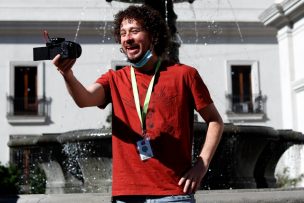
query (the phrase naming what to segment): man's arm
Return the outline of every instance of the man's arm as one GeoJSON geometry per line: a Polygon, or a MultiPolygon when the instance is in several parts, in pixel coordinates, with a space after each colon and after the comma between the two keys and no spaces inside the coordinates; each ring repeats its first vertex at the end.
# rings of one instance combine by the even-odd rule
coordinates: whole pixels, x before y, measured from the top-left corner
{"type": "Polygon", "coordinates": [[[64,60],[60,59],[60,55],[57,55],[52,61],[52,63],[56,66],[58,71],[61,73],[64,78],[68,91],[74,100],[77,105],[82,108],[84,107],[95,106],[99,106],[105,103],[105,94],[103,86],[97,83],[95,83],[87,87],[84,87],[77,79],[74,75],[72,69],[72,68],[76,61],[75,59],[66,59],[64,60]]]}
{"type": "Polygon", "coordinates": [[[223,130],[224,125],[222,119],[213,103],[205,108],[198,112],[206,122],[208,126],[206,134],[206,138],[203,146],[196,163],[180,180],[178,184],[184,186],[184,193],[192,193],[196,191],[200,185],[200,183],[207,171],[210,163],[220,141],[223,130]]]}

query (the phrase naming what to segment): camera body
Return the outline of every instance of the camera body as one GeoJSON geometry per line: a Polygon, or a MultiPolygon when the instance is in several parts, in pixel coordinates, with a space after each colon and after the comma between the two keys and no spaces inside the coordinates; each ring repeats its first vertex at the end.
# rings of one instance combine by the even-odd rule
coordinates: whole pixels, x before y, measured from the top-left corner
{"type": "Polygon", "coordinates": [[[60,54],[62,59],[67,59],[67,58],[71,59],[75,59],[79,57],[80,57],[82,50],[80,45],[74,42],[64,40],[66,39],[64,38],[49,38],[49,40],[46,44],[46,47],[39,47],[33,48],[33,59],[34,61],[43,60],[51,60],[58,54],[60,54]]]}

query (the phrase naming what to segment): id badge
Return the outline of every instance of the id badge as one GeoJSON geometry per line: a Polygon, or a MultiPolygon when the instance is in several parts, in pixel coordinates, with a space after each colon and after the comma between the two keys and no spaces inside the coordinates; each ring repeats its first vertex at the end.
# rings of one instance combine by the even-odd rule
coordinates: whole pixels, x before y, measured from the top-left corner
{"type": "Polygon", "coordinates": [[[146,160],[154,156],[153,155],[153,154],[149,139],[150,138],[144,138],[141,140],[137,141],[137,148],[139,152],[140,157],[142,161],[146,160]]]}

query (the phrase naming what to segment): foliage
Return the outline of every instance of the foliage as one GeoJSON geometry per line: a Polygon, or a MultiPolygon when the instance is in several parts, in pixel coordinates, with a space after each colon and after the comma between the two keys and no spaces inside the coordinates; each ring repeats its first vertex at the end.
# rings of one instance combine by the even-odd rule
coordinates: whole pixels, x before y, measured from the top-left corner
{"type": "Polygon", "coordinates": [[[287,167],[285,168],[284,169],[282,174],[277,174],[276,176],[277,182],[277,186],[280,187],[288,188],[289,187],[296,187],[299,182],[304,178],[304,174],[302,174],[299,176],[294,178],[290,178],[290,173],[288,168],[287,167]]]}
{"type": "Polygon", "coordinates": [[[20,173],[17,168],[13,165],[11,165],[5,166],[0,164],[0,195],[6,195],[17,194],[19,189],[18,182],[18,178],[19,180],[20,173]]]}
{"type": "Polygon", "coordinates": [[[28,179],[24,181],[24,175],[22,175],[21,171],[14,165],[9,165],[5,166],[0,164],[0,196],[5,195],[12,195],[21,193],[38,194],[43,194],[45,193],[46,183],[46,177],[43,171],[43,170],[38,167],[31,167],[30,173],[28,179]],[[24,186],[28,189],[25,190],[24,186]],[[24,185],[28,185],[28,187],[27,187],[24,185]]]}
{"type": "Polygon", "coordinates": [[[43,194],[45,193],[46,185],[46,176],[43,170],[39,167],[36,167],[32,169],[30,174],[29,181],[30,189],[29,193],[32,194],[43,194]]]}

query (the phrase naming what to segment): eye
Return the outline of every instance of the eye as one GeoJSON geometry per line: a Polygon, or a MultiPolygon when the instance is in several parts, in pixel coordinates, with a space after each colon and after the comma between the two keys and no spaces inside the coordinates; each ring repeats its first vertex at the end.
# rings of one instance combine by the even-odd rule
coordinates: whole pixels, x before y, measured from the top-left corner
{"type": "Polygon", "coordinates": [[[123,37],[127,34],[126,33],[125,31],[120,31],[120,36],[123,37]]]}
{"type": "Polygon", "coordinates": [[[130,32],[133,34],[137,34],[141,31],[140,30],[139,28],[134,28],[133,30],[132,28],[130,32]]]}

